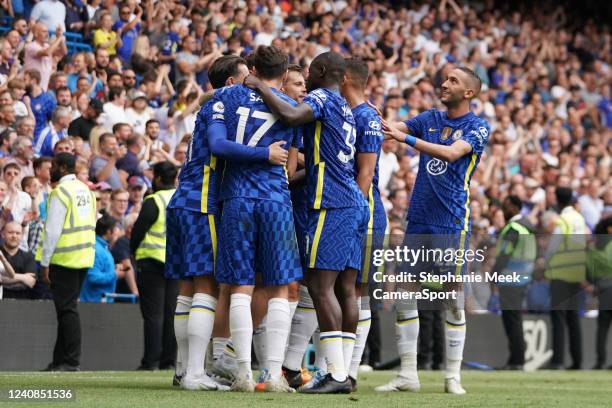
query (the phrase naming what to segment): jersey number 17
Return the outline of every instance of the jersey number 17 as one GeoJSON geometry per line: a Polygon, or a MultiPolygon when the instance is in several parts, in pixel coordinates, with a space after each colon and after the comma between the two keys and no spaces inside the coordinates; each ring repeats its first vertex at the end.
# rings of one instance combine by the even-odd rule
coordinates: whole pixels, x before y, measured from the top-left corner
{"type": "Polygon", "coordinates": [[[278,119],[273,114],[256,110],[251,113],[249,108],[245,107],[239,107],[236,112],[239,116],[239,120],[237,126],[236,143],[244,144],[244,139],[246,128],[246,126],[249,116],[251,116],[256,119],[265,120],[257,129],[248,142],[246,146],[255,147],[259,141],[264,135],[275,123],[278,119]]]}

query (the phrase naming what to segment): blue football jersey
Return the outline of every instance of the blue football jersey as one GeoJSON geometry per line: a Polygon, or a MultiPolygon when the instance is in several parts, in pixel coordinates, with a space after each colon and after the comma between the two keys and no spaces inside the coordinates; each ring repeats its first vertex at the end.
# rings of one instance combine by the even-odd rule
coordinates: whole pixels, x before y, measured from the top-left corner
{"type": "Polygon", "coordinates": [[[433,109],[422,113],[405,122],[411,135],[432,143],[450,145],[458,140],[464,140],[472,146],[472,152],[451,163],[430,156],[421,152],[419,160],[419,168],[408,213],[408,222],[432,225],[460,230],[468,232],[471,228],[469,187],[472,176],[478,164],[489,137],[490,129],[488,123],[471,112],[458,118],[449,119],[446,113],[433,109]]]}
{"type": "Polygon", "coordinates": [[[355,123],[352,112],[345,99],[337,92],[324,88],[320,88],[310,92],[305,98],[303,102],[309,105],[313,110],[315,121],[304,126],[304,142],[308,205],[313,209],[367,206],[367,202],[356,184],[355,177],[354,163],[356,134],[355,123]]]}
{"type": "Polygon", "coordinates": [[[211,214],[216,214],[218,209],[217,205],[219,182],[218,182],[220,171],[223,167],[223,161],[211,154],[207,136],[207,129],[213,119],[223,118],[223,103],[215,96],[202,106],[197,116],[194,130],[187,153],[187,159],[183,166],[179,175],[179,184],[167,208],[181,208],[211,214]]]}
{"type": "MultiPolygon", "coordinates": [[[[386,217],[384,207],[382,202],[378,185],[379,175],[379,160],[384,136],[382,132],[382,126],[380,118],[376,111],[365,102],[352,109],[356,125],[357,135],[355,145],[356,153],[375,153],[377,157],[375,170],[368,198],[368,203],[371,210],[372,217],[370,221],[374,228],[378,227],[374,223],[386,224],[386,217]]],[[[355,172],[359,171],[356,165],[355,172]]]]}
{"type": "MultiPolygon", "coordinates": [[[[219,117],[212,119],[226,125],[228,139],[238,143],[254,147],[266,147],[277,141],[286,140],[285,150],[296,143],[298,129],[285,126],[271,112],[257,93],[242,85],[222,88],[217,94],[222,102],[225,113],[224,117],[219,117]]],[[[238,197],[271,200],[291,205],[286,169],[284,166],[274,165],[266,162],[248,163],[227,161],[222,180],[220,192],[220,199],[225,200],[238,197]]],[[[295,106],[296,102],[287,96],[274,89],[274,93],[295,106]]]]}

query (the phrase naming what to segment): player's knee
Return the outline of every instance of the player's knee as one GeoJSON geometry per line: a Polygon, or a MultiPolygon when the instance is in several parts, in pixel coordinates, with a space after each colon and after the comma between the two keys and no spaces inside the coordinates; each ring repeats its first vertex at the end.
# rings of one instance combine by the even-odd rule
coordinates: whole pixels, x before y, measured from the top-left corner
{"type": "Polygon", "coordinates": [[[204,293],[218,298],[218,286],[213,276],[198,276],[193,278],[193,287],[194,293],[204,293]]]}
{"type": "Polygon", "coordinates": [[[192,297],[194,293],[194,288],[193,281],[191,280],[182,279],[180,280],[179,281],[179,295],[188,297],[192,297]]]}
{"type": "Polygon", "coordinates": [[[448,323],[454,326],[461,326],[465,324],[466,322],[465,316],[465,312],[463,309],[453,308],[449,308],[446,312],[446,319],[448,323]]]}
{"type": "Polygon", "coordinates": [[[277,286],[273,286],[266,288],[266,291],[268,299],[277,298],[282,298],[286,299],[288,298],[289,290],[288,285],[279,285],[277,286]]]}
{"type": "Polygon", "coordinates": [[[396,307],[397,312],[397,316],[398,320],[411,319],[418,316],[418,308],[416,299],[402,299],[397,302],[396,307]]]}
{"type": "Polygon", "coordinates": [[[298,301],[299,297],[299,288],[300,286],[298,282],[292,282],[288,284],[288,297],[289,301],[298,301]]]}

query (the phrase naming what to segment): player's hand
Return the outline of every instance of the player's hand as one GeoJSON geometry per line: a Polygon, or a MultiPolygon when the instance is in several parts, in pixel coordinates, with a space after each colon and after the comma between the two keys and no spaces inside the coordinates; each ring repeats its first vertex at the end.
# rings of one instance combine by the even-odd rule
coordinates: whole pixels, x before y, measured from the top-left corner
{"type": "Polygon", "coordinates": [[[400,142],[403,142],[405,138],[405,133],[394,127],[384,120],[381,120],[383,127],[383,132],[385,136],[385,140],[392,139],[394,139],[400,142]]]}
{"type": "Polygon", "coordinates": [[[262,81],[254,75],[250,74],[245,79],[243,83],[243,85],[249,88],[257,91],[259,90],[262,83],[262,81]]]}
{"type": "Polygon", "coordinates": [[[285,165],[287,161],[288,157],[288,151],[282,147],[287,143],[284,141],[277,141],[270,145],[268,149],[269,149],[269,157],[268,159],[270,163],[277,165],[285,165]]]}

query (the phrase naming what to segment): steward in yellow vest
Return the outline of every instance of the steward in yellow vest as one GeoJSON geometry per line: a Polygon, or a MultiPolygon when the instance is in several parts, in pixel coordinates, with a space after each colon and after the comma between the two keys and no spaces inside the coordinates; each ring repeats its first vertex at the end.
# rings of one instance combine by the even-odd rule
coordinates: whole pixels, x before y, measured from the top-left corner
{"type": "Polygon", "coordinates": [[[165,369],[175,366],[176,346],[173,327],[174,315],[178,293],[178,282],[174,280],[166,280],[164,276],[164,265],[166,257],[166,208],[175,190],[175,186],[178,169],[168,161],[156,163],[153,168],[154,176],[153,185],[154,193],[146,197],[132,231],[130,239],[130,249],[136,261],[137,271],[137,282],[139,291],[141,312],[144,320],[144,354],[139,368],[144,370],[165,369]]]}
{"type": "Polygon", "coordinates": [[[537,252],[537,245],[533,227],[529,221],[520,214],[523,204],[521,199],[517,196],[511,195],[504,200],[502,208],[507,225],[499,232],[496,251],[496,260],[493,271],[506,278],[494,284],[493,291],[499,294],[500,305],[503,325],[508,341],[509,356],[503,369],[514,370],[522,370],[525,362],[525,344],[523,328],[522,305],[527,285],[530,283],[537,252]]]}
{"type": "Polygon", "coordinates": [[[565,339],[566,328],[569,336],[569,346],[572,362],[571,369],[580,369],[582,365],[582,336],[578,312],[580,304],[582,285],[586,280],[586,239],[589,232],[584,218],[573,206],[572,190],[565,187],[556,187],[555,194],[558,206],[561,211],[559,215],[545,255],[545,277],[550,280],[551,300],[551,309],[550,313],[553,333],[553,355],[548,369],[564,369],[565,339]]]}
{"type": "Polygon", "coordinates": [[[85,184],[78,180],[75,175],[76,158],[68,153],[60,153],[53,158],[51,172],[51,182],[56,184],[48,198],[47,217],[40,246],[37,252],[37,259],[41,264],[43,281],[49,285],[53,295],[58,321],[58,333],[53,354],[53,361],[45,370],[52,371],[79,371],[81,339],[77,300],[88,269],[93,266],[95,251],[96,201],[94,195],[85,184]]]}

